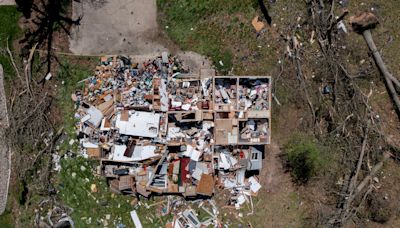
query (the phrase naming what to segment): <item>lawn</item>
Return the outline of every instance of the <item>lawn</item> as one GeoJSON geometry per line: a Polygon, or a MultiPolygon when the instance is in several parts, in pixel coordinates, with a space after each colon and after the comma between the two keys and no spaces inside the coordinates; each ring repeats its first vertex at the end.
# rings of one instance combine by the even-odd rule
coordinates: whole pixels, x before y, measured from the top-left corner
{"type": "MultiPolygon", "coordinates": [[[[154,203],[154,200],[148,200],[142,201],[142,207],[135,203],[131,205],[131,201],[135,199],[134,197],[115,194],[111,192],[106,182],[104,177],[94,176],[93,172],[99,161],[90,160],[80,157],[75,158],[67,158],[62,161],[62,168],[57,182],[58,196],[62,199],[65,204],[74,209],[71,215],[75,223],[76,227],[98,227],[107,224],[103,221],[107,220],[110,227],[114,227],[120,224],[130,227],[134,226],[130,216],[130,211],[137,210],[138,214],[143,226],[148,227],[152,227],[163,226],[167,221],[171,219],[171,216],[159,217],[156,214],[154,208],[146,208],[144,204],[150,205],[154,203]],[[97,188],[97,192],[91,192],[91,184],[95,184],[97,188]],[[106,218],[109,216],[108,221],[106,218]]],[[[155,199],[160,201],[160,198],[155,199]]]]}
{"type": "MultiPolygon", "coordinates": [[[[199,1],[177,0],[168,1],[166,0],[158,0],[158,7],[162,14],[160,21],[168,35],[184,50],[192,50],[210,57],[221,74],[228,74],[232,69],[236,52],[232,47],[234,45],[235,39],[251,32],[251,24],[246,22],[254,15],[257,4],[252,1],[247,0],[241,1],[217,0],[199,1]],[[230,19],[236,22],[230,24],[230,19]],[[233,39],[225,39],[229,37],[233,39]]],[[[254,43],[249,40],[245,45],[250,48],[254,43]]]]}
{"type": "MultiPolygon", "coordinates": [[[[11,78],[15,73],[10,61],[8,55],[6,51],[7,41],[9,46],[10,50],[13,50],[12,45],[15,40],[19,38],[21,34],[21,30],[18,25],[18,19],[22,16],[20,12],[18,12],[15,6],[0,6],[0,50],[1,48],[0,55],[0,63],[3,67],[5,74],[5,78],[11,78]]],[[[15,53],[14,56],[15,58],[15,53]]]]}
{"type": "Polygon", "coordinates": [[[257,34],[251,23],[252,19],[258,15],[261,20],[263,17],[258,6],[258,1],[254,0],[243,0],[239,1],[223,0],[209,0],[201,1],[179,0],[158,0],[157,2],[160,14],[159,21],[162,26],[171,39],[176,43],[184,50],[194,51],[210,57],[219,73],[221,75],[233,74],[238,75],[270,75],[275,69],[282,53],[281,46],[274,40],[279,37],[277,28],[286,26],[291,20],[295,20],[298,16],[298,12],[305,9],[305,5],[300,1],[294,1],[282,0],[270,5],[270,13],[275,26],[269,27],[264,20],[266,28],[262,33],[257,34]]]}
{"type": "Polygon", "coordinates": [[[75,131],[74,108],[74,104],[71,98],[71,94],[75,92],[75,90],[79,89],[83,89],[85,83],[77,83],[82,80],[87,78],[93,75],[96,64],[99,60],[97,58],[80,56],[59,56],[61,64],[58,68],[57,76],[56,78],[58,86],[57,95],[57,103],[58,109],[62,118],[61,121],[65,130],[70,138],[75,138],[75,131]]]}

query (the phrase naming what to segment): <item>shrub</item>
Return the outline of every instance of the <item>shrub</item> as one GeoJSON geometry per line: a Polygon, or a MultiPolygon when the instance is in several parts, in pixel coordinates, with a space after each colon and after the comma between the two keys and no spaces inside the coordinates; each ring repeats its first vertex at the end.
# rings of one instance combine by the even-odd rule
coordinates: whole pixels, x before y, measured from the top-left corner
{"type": "Polygon", "coordinates": [[[296,181],[302,183],[306,183],[310,178],[316,174],[321,165],[321,156],[320,147],[315,143],[315,139],[310,136],[300,134],[296,134],[285,144],[284,148],[287,153],[287,159],[288,165],[292,171],[292,175],[296,181]]]}

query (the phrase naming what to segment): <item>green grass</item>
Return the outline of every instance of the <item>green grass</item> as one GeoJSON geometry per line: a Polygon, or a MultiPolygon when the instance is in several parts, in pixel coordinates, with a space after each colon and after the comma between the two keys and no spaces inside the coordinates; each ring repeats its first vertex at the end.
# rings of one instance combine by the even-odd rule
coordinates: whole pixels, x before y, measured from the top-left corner
{"type": "MultiPolygon", "coordinates": [[[[159,19],[160,23],[170,38],[184,50],[194,51],[210,57],[220,74],[225,75],[230,72],[237,75],[271,75],[281,54],[281,47],[276,41],[278,35],[275,28],[267,26],[264,33],[258,37],[251,23],[252,19],[257,16],[262,19],[263,17],[259,9],[257,0],[243,0],[239,1],[225,0],[158,0],[157,2],[160,13],[159,19]],[[218,63],[222,60],[223,66],[218,63]]],[[[306,12],[306,5],[300,1],[281,0],[273,4],[267,4],[274,22],[279,26],[285,27],[297,19],[299,12],[303,13],[306,12]]]]}
{"type": "Polygon", "coordinates": [[[167,25],[166,33],[184,50],[188,50],[195,51],[210,57],[219,72],[223,74],[227,74],[232,69],[235,56],[232,46],[234,45],[233,40],[250,29],[250,25],[239,21],[238,17],[245,15],[248,20],[255,11],[254,5],[255,1],[246,0],[242,1],[216,0],[197,1],[181,0],[174,0],[170,1],[162,0],[158,0],[158,7],[161,11],[163,15],[161,19],[161,23],[165,28],[167,25]],[[230,23],[231,18],[235,19],[237,23],[230,23]],[[223,64],[218,64],[221,60],[223,64]],[[233,16],[237,13],[237,17],[233,16]],[[230,41],[229,37],[233,38],[230,41]]]}
{"type": "Polygon", "coordinates": [[[11,228],[13,227],[12,223],[13,225],[13,218],[11,212],[5,211],[4,214],[0,215],[0,227],[5,228],[11,228]]]}
{"type": "Polygon", "coordinates": [[[7,43],[7,37],[10,46],[11,42],[19,37],[21,31],[17,24],[20,17],[22,16],[20,12],[18,12],[15,6],[0,6],[0,20],[1,24],[0,29],[0,47],[6,47],[7,43]]]}
{"type": "MultiPolygon", "coordinates": [[[[10,60],[6,51],[7,41],[9,46],[10,50],[13,50],[12,45],[14,41],[21,35],[21,30],[18,25],[18,19],[22,16],[20,12],[18,12],[15,6],[0,6],[0,50],[1,48],[0,55],[0,63],[3,67],[6,80],[12,77],[15,73],[10,60]]],[[[15,59],[15,54],[14,57],[15,59]]]]}
{"type": "MultiPolygon", "coordinates": [[[[75,138],[76,134],[75,135],[74,103],[71,98],[71,94],[75,92],[75,90],[84,88],[84,83],[78,83],[78,82],[91,76],[94,74],[94,68],[95,64],[99,61],[97,58],[87,57],[62,57],[61,60],[61,66],[59,67],[56,79],[59,87],[57,95],[57,104],[59,108],[62,117],[62,121],[64,129],[67,133],[70,138],[75,138]]],[[[66,146],[69,144],[65,143],[61,146],[66,146]]],[[[67,149],[66,147],[61,149],[67,149]]]]}
{"type": "MultiPolygon", "coordinates": [[[[152,207],[148,209],[144,206],[137,208],[129,203],[135,198],[130,196],[126,196],[118,194],[113,194],[110,190],[106,182],[104,177],[93,176],[93,171],[98,162],[80,157],[76,158],[69,158],[62,161],[62,169],[60,173],[57,188],[59,192],[58,196],[62,198],[63,202],[75,210],[71,215],[75,223],[76,227],[98,227],[102,225],[101,219],[105,219],[107,214],[111,216],[111,219],[107,221],[110,227],[115,227],[118,223],[122,223],[127,227],[134,227],[133,223],[130,217],[130,211],[136,209],[144,227],[162,227],[167,221],[171,220],[172,216],[160,217],[156,215],[156,208],[152,207]],[[96,184],[98,192],[92,193],[90,188],[91,184],[96,184]],[[73,173],[77,174],[75,178],[71,177],[73,173]],[[87,224],[90,217],[92,223],[87,224]]],[[[153,200],[141,201],[150,205],[156,202],[153,200]]],[[[155,199],[160,201],[160,198],[155,199]]]]}

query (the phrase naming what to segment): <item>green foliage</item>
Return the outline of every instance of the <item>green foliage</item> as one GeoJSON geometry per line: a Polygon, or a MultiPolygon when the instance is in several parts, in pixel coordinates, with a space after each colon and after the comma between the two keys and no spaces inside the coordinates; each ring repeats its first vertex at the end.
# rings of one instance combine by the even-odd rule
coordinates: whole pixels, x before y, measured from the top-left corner
{"type": "MultiPolygon", "coordinates": [[[[21,30],[18,25],[18,21],[22,14],[18,12],[15,6],[0,6],[0,49],[5,49],[7,45],[7,40],[10,50],[12,50],[13,41],[17,39],[21,33],[21,30]]],[[[13,78],[10,76],[15,74],[15,73],[10,60],[6,51],[0,51],[0,63],[3,67],[6,78],[13,78]]]]}
{"type": "Polygon", "coordinates": [[[0,227],[5,228],[12,228],[13,226],[13,218],[11,212],[6,211],[1,215],[0,216],[0,227]]]}
{"type": "Polygon", "coordinates": [[[284,148],[287,153],[287,161],[292,171],[292,174],[295,180],[300,183],[306,183],[311,177],[315,175],[320,168],[322,163],[321,149],[315,142],[314,138],[310,136],[302,134],[294,134],[285,145],[284,148]]]}

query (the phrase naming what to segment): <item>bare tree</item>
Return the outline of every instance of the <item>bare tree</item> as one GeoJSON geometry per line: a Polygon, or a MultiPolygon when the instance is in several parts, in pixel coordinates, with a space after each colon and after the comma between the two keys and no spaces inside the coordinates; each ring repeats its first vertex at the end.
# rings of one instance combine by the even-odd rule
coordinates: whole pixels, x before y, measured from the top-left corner
{"type": "MultiPolygon", "coordinates": [[[[27,31],[24,38],[19,42],[25,44],[25,49],[28,50],[32,48],[36,43],[40,47],[46,48],[46,57],[42,64],[47,64],[46,75],[52,71],[52,60],[56,58],[52,50],[55,29],[61,28],[65,33],[69,35],[69,26],[75,25],[79,25],[82,18],[72,19],[66,15],[66,6],[60,1],[49,0],[23,1],[20,0],[16,2],[19,8],[23,13],[26,18],[30,18],[32,22],[35,26],[27,31]],[[32,14],[33,18],[31,18],[32,14]]],[[[45,75],[39,81],[39,83],[45,83],[45,75]]]]}

